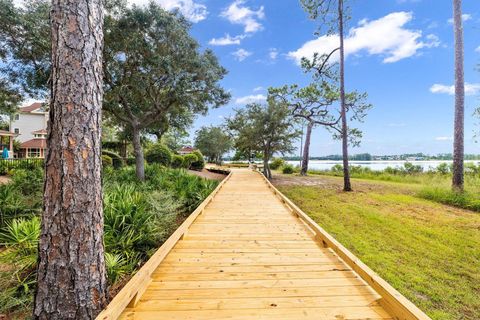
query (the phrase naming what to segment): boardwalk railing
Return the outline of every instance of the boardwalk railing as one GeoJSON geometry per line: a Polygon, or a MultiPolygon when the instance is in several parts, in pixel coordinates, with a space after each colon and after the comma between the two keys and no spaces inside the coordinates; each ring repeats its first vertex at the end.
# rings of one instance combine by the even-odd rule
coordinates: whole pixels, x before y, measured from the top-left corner
{"type": "Polygon", "coordinates": [[[325,248],[330,248],[353,270],[382,297],[379,302],[385,310],[399,320],[432,320],[428,316],[372,270],[322,228],[288,198],[284,195],[261,173],[257,171],[264,179],[267,185],[280,200],[298,217],[308,226],[315,235],[316,239],[322,243],[325,248]]]}
{"type": "Polygon", "coordinates": [[[188,229],[197,218],[203,211],[206,206],[210,203],[223,186],[230,178],[232,174],[231,172],[217,187],[196,209],[164,243],[140,269],[112,300],[105,310],[104,310],[97,316],[96,320],[117,319],[126,307],[134,307],[139,301],[141,297],[152,280],[152,274],[179,240],[185,235],[188,229]]]}

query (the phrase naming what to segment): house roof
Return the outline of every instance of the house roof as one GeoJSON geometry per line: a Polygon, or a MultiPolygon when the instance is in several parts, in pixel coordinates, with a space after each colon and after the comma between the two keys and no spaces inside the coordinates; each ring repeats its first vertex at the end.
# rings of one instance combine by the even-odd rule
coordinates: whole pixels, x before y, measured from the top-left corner
{"type": "Polygon", "coordinates": [[[20,148],[23,149],[29,148],[46,149],[46,139],[39,138],[35,138],[27,141],[21,144],[20,148]]]}
{"type": "Polygon", "coordinates": [[[47,134],[47,130],[45,129],[40,129],[42,130],[38,130],[31,133],[36,134],[40,134],[45,135],[47,134]]]}
{"type": "Polygon", "coordinates": [[[192,152],[196,150],[195,148],[188,146],[186,147],[184,147],[179,150],[179,151],[184,152],[192,152]]]}
{"type": "Polygon", "coordinates": [[[14,137],[19,135],[17,134],[12,132],[1,130],[0,131],[0,136],[9,136],[14,137]]]}
{"type": "Polygon", "coordinates": [[[44,104],[44,103],[39,102],[35,102],[28,106],[22,107],[19,110],[24,113],[30,113],[41,108],[44,104]]]}

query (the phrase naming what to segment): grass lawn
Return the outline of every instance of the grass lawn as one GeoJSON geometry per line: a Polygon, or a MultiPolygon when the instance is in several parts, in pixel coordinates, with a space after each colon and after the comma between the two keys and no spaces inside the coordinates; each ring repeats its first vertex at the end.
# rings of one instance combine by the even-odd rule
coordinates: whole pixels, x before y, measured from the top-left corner
{"type": "Polygon", "coordinates": [[[377,181],[353,180],[353,186],[356,191],[351,193],[341,192],[341,178],[320,176],[306,178],[281,175],[272,181],[282,192],[292,200],[320,225],[399,291],[434,319],[480,319],[480,214],[447,206],[417,197],[418,185],[414,185],[377,181]]]}

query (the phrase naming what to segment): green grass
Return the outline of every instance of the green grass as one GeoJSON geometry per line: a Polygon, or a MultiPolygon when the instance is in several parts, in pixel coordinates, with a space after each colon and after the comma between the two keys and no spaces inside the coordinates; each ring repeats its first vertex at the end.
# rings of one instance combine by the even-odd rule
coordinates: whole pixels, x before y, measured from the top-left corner
{"type": "MultiPolygon", "coordinates": [[[[361,170],[356,167],[352,170],[351,177],[356,179],[380,181],[399,183],[406,184],[410,184],[412,188],[416,190],[416,195],[421,198],[457,207],[480,212],[480,177],[477,173],[465,174],[465,192],[460,194],[451,190],[451,174],[442,174],[433,172],[417,173],[401,173],[395,174],[379,171],[361,170]]],[[[329,170],[330,171],[309,170],[309,174],[314,175],[333,176],[338,177],[343,176],[341,172],[329,170]]]]}
{"type": "Polygon", "coordinates": [[[358,182],[353,184],[358,190],[349,194],[338,191],[338,180],[331,186],[329,180],[337,180],[333,178],[325,178],[327,182],[320,186],[304,186],[278,185],[280,189],[318,223],[382,277],[434,319],[480,319],[480,215],[435,203],[415,196],[415,188],[399,191],[398,184],[373,182],[363,183],[360,187],[358,182]]]}

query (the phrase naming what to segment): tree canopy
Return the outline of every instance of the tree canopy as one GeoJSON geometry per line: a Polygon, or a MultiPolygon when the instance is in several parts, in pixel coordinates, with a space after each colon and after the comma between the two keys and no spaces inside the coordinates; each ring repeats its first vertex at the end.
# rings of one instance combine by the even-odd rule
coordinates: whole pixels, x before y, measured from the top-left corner
{"type": "Polygon", "coordinates": [[[269,168],[269,161],[274,154],[278,153],[283,155],[292,152],[296,149],[293,144],[296,139],[300,136],[300,132],[296,128],[288,106],[273,99],[269,99],[267,104],[249,104],[245,108],[236,110],[234,116],[227,119],[227,126],[234,137],[234,145],[236,149],[243,153],[261,152],[263,156],[264,168],[264,173],[266,177],[271,178],[271,172],[269,168]]]}
{"type": "Polygon", "coordinates": [[[210,162],[220,163],[223,155],[227,152],[232,148],[232,140],[230,136],[226,133],[224,128],[216,126],[209,126],[207,127],[203,127],[196,132],[195,147],[201,150],[203,154],[207,157],[210,162]]]}

